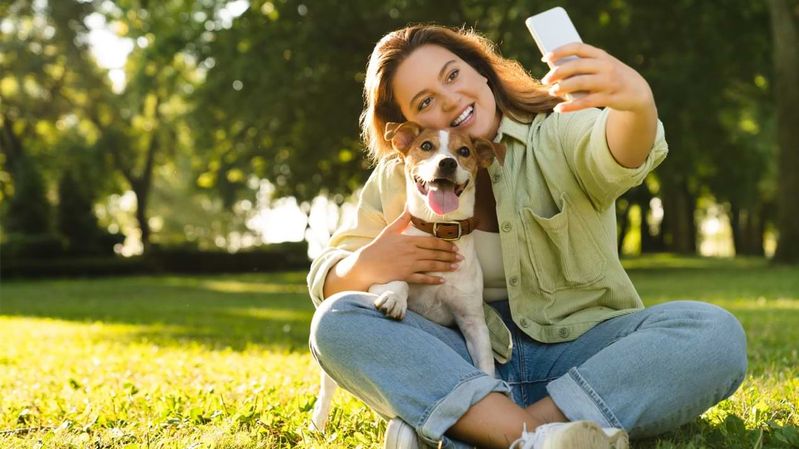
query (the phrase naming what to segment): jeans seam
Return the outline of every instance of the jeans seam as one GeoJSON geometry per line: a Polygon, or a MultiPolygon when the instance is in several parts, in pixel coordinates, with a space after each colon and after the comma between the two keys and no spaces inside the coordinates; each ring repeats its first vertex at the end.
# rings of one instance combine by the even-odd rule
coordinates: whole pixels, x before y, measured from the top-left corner
{"type": "MultiPolygon", "coordinates": [[[[526,377],[526,361],[523,350],[521,350],[522,346],[519,340],[521,339],[518,334],[514,333],[513,337],[516,341],[514,346],[520,349],[516,352],[519,359],[519,363],[517,363],[518,369],[518,376],[519,382],[515,383],[516,385],[520,385],[526,377]]],[[[525,389],[521,387],[520,393],[522,404],[527,404],[527,394],[525,389]]]]}
{"type": "Polygon", "coordinates": [[[530,380],[506,381],[510,385],[523,385],[534,384],[545,383],[547,384],[559,378],[557,377],[548,377],[548,378],[532,380],[530,380]]]}
{"type": "Polygon", "coordinates": [[[604,417],[615,427],[623,428],[621,423],[602,398],[590,385],[580,373],[576,367],[569,370],[568,374],[576,383],[593,401],[604,417]]]}

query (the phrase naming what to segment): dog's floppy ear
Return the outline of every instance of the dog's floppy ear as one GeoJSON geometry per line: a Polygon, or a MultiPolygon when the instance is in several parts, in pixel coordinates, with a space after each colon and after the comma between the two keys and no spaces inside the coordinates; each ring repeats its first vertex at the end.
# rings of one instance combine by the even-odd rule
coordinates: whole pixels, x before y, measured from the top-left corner
{"type": "Polygon", "coordinates": [[[496,146],[502,144],[496,144],[486,139],[480,138],[474,138],[474,144],[478,162],[480,167],[485,168],[489,167],[492,163],[496,155],[496,146]]]}
{"type": "Polygon", "coordinates": [[[421,125],[411,121],[406,121],[408,122],[400,123],[390,122],[386,124],[385,132],[384,136],[385,140],[390,141],[394,149],[404,154],[406,153],[415,139],[421,132],[422,128],[421,125]]]}

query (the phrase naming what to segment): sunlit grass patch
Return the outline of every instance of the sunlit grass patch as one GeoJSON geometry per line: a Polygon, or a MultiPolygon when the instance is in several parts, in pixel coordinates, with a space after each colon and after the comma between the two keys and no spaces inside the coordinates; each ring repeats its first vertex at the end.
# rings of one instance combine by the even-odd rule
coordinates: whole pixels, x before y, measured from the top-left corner
{"type": "MultiPolygon", "coordinates": [[[[318,371],[307,349],[308,328],[313,310],[305,290],[303,272],[264,275],[135,277],[106,279],[3,282],[0,291],[0,433],[0,447],[149,448],[379,448],[386,424],[362,403],[343,391],[336,395],[329,433],[322,435],[306,430],[318,386],[318,371]]],[[[741,389],[690,425],[656,439],[636,442],[634,447],[670,449],[711,448],[799,447],[799,354],[799,268],[773,267],[761,260],[727,261],[661,256],[631,261],[631,276],[648,305],[674,299],[696,299],[715,303],[733,312],[742,322],[748,334],[750,372],[741,389]]]]}

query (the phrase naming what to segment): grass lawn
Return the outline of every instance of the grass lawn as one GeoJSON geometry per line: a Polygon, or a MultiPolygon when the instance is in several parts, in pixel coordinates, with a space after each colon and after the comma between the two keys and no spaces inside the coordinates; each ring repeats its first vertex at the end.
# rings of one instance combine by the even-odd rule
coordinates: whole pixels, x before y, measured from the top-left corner
{"type": "MultiPolygon", "coordinates": [[[[307,350],[308,329],[313,310],[305,290],[304,273],[286,273],[210,276],[123,277],[87,280],[3,281],[0,285],[0,448],[18,447],[33,448],[201,448],[212,447],[271,448],[379,448],[386,425],[363,404],[342,391],[336,397],[329,435],[319,436],[305,431],[318,384],[318,371],[307,350]]],[[[661,256],[625,261],[631,275],[647,305],[674,299],[696,299],[715,303],[733,312],[742,322],[748,334],[750,369],[745,383],[733,397],[708,411],[696,422],[656,439],[634,442],[633,448],[799,448],[799,267],[774,267],[758,259],[714,260],[661,256]]]]}

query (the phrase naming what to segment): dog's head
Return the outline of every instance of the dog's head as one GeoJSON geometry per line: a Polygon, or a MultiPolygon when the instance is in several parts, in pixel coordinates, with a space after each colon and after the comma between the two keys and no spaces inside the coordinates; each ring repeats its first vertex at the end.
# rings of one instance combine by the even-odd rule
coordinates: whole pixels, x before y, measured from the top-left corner
{"type": "Polygon", "coordinates": [[[437,216],[446,216],[450,219],[469,218],[473,214],[475,184],[478,168],[490,166],[495,155],[493,143],[485,139],[470,137],[466,134],[453,131],[422,128],[419,124],[410,121],[403,123],[387,123],[385,133],[385,139],[391,141],[393,148],[404,157],[406,178],[408,185],[408,205],[411,213],[419,214],[418,208],[423,205],[437,216]]]}

